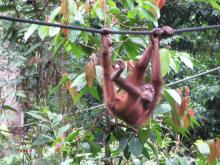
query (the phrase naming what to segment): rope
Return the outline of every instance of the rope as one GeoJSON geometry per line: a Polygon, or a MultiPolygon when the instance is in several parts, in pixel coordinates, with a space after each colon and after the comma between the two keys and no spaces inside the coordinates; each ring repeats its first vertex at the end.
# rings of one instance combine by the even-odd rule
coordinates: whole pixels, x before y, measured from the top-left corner
{"type": "MultiPolygon", "coordinates": [[[[215,68],[201,73],[188,77],[181,80],[176,81],[165,85],[165,87],[169,87],[183,82],[196,78],[201,77],[199,76],[203,76],[216,71],[219,70],[220,70],[220,66],[215,68]]],[[[77,111],[76,113],[82,113],[87,111],[87,112],[97,108],[101,108],[105,106],[105,104],[100,104],[100,105],[85,109],[77,111]]]]}
{"type": "MultiPolygon", "coordinates": [[[[78,26],[68,25],[57,23],[53,23],[36,20],[26,19],[22,18],[18,18],[7,16],[0,15],[0,19],[14,22],[26,23],[31,24],[35,24],[39,25],[55,27],[67,29],[74,30],[83,31],[92,33],[96,33],[103,34],[107,32],[101,29],[97,29],[81,27],[78,26]]],[[[202,31],[213,29],[220,29],[220,24],[218,25],[213,25],[201,27],[196,27],[180,29],[176,29],[174,30],[175,34],[180,34],[185,32],[202,31]]],[[[120,34],[125,35],[123,34],[138,35],[149,35],[153,34],[153,31],[117,31],[113,30],[107,33],[114,34],[120,34]]]]}
{"type": "Polygon", "coordinates": [[[192,76],[186,78],[181,80],[176,81],[172,83],[165,85],[167,87],[175,85],[181,83],[185,81],[189,81],[188,80],[196,78],[210,73],[216,71],[220,69],[220,65],[219,67],[206,71],[192,76]]]}

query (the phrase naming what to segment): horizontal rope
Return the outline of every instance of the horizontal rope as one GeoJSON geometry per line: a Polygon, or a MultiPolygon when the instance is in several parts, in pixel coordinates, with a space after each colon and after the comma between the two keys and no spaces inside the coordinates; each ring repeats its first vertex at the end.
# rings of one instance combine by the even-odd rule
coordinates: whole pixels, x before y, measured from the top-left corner
{"type": "MultiPolygon", "coordinates": [[[[23,23],[34,24],[46,26],[56,27],[61,28],[73,30],[83,31],[93,33],[97,33],[102,34],[107,33],[101,29],[97,29],[81,27],[78,26],[68,25],[57,23],[53,23],[36,20],[20,18],[18,18],[7,16],[0,15],[0,19],[10,21],[23,23]]],[[[211,26],[197,27],[188,28],[178,29],[174,29],[174,33],[176,34],[180,34],[185,32],[202,31],[208,30],[211,29],[220,29],[220,25],[209,25],[211,26]]],[[[108,33],[115,34],[122,34],[139,35],[149,35],[153,34],[153,31],[118,31],[112,30],[112,31],[108,33]]]]}
{"type": "MultiPolygon", "coordinates": [[[[165,85],[165,87],[169,87],[183,82],[187,81],[191,79],[198,78],[198,77],[203,76],[216,71],[219,70],[220,70],[220,66],[218,67],[217,67],[213,69],[197,74],[183,79],[181,80],[176,81],[165,85]]],[[[80,113],[87,112],[94,109],[99,108],[101,108],[105,106],[105,104],[101,104],[99,105],[85,109],[77,111],[76,113],[80,113]]]]}

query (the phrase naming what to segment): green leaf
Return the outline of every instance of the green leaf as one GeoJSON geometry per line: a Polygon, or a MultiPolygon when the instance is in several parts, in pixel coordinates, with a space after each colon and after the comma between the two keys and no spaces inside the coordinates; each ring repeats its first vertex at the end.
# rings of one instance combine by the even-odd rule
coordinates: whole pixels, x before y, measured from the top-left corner
{"type": "Polygon", "coordinates": [[[85,44],[88,44],[89,38],[89,33],[83,32],[81,32],[80,35],[83,40],[85,44]]]}
{"type": "Polygon", "coordinates": [[[71,16],[72,16],[76,15],[78,11],[77,10],[77,5],[75,1],[73,0],[67,0],[68,2],[68,8],[70,15],[71,16]]]}
{"type": "Polygon", "coordinates": [[[166,103],[162,104],[159,104],[161,105],[157,106],[155,113],[155,115],[159,115],[170,112],[172,110],[170,105],[166,103]]]}
{"type": "Polygon", "coordinates": [[[90,145],[86,142],[82,143],[81,142],[81,146],[85,152],[89,152],[90,150],[90,145]]]}
{"type": "Polygon", "coordinates": [[[153,152],[156,157],[157,160],[158,158],[158,151],[156,147],[154,146],[157,146],[152,143],[148,141],[147,143],[150,148],[151,148],[153,152]]]}
{"type": "MultiPolygon", "coordinates": [[[[68,36],[68,40],[72,42],[74,42],[78,39],[80,34],[81,34],[81,31],[69,30],[68,36]]],[[[74,43],[74,45],[75,45],[75,44],[74,43]]]]}
{"type": "Polygon", "coordinates": [[[143,128],[141,129],[140,130],[140,138],[142,143],[144,144],[148,139],[150,135],[151,129],[147,128],[143,128]]]}
{"type": "Polygon", "coordinates": [[[22,91],[18,90],[20,91],[16,91],[16,96],[23,98],[26,98],[26,96],[24,92],[25,91],[22,91]]]}
{"type": "Polygon", "coordinates": [[[120,10],[116,7],[111,7],[109,10],[111,14],[119,14],[120,12],[120,10]]]}
{"type": "Polygon", "coordinates": [[[197,140],[195,144],[197,146],[200,153],[206,155],[210,154],[210,150],[209,145],[202,140],[197,140]]]}
{"type": "Polygon", "coordinates": [[[59,83],[58,82],[58,86],[57,84],[54,88],[51,89],[48,95],[49,97],[56,92],[58,88],[60,88],[62,84],[67,83],[65,82],[69,79],[68,78],[66,75],[65,77],[63,77],[59,83]]]}
{"type": "Polygon", "coordinates": [[[51,141],[52,143],[55,139],[54,140],[51,136],[43,134],[42,137],[44,137],[51,141]]]}
{"type": "Polygon", "coordinates": [[[157,19],[147,10],[145,8],[139,7],[138,10],[139,8],[139,13],[137,14],[139,14],[141,18],[145,18],[147,20],[151,21],[153,24],[154,22],[154,24],[157,28],[158,24],[157,19]]]}
{"type": "Polygon", "coordinates": [[[119,149],[122,151],[124,151],[126,148],[128,144],[128,139],[129,141],[128,137],[124,137],[120,139],[119,144],[119,149]]]}
{"type": "Polygon", "coordinates": [[[129,141],[129,150],[133,155],[137,157],[142,153],[143,149],[143,145],[138,138],[135,137],[133,138],[129,141]]]}
{"type": "Polygon", "coordinates": [[[128,5],[130,10],[133,10],[134,8],[134,0],[126,0],[126,1],[128,5]]]}
{"type": "Polygon", "coordinates": [[[108,0],[107,2],[110,7],[116,7],[116,3],[112,0],[108,0]]]}
{"type": "Polygon", "coordinates": [[[36,44],[31,47],[30,48],[24,55],[25,56],[29,55],[30,54],[39,47],[41,46],[41,43],[40,42],[36,44]]]}
{"type": "Polygon", "coordinates": [[[52,126],[55,127],[61,123],[63,119],[63,115],[61,114],[52,113],[49,111],[48,110],[47,115],[50,120],[52,120],[52,126]]]}
{"type": "Polygon", "coordinates": [[[49,21],[47,22],[54,22],[55,17],[59,14],[61,13],[61,7],[60,6],[56,8],[51,12],[51,13],[49,17],[49,21]]]}
{"type": "Polygon", "coordinates": [[[90,152],[92,152],[93,156],[97,156],[101,151],[101,146],[95,143],[96,142],[91,142],[90,145],[90,152]]]}
{"type": "Polygon", "coordinates": [[[97,80],[99,85],[102,86],[103,84],[103,79],[104,81],[103,74],[103,70],[102,66],[98,65],[95,66],[96,72],[95,71],[96,75],[96,80],[97,80]]]}
{"type": "Polygon", "coordinates": [[[170,54],[168,50],[166,49],[161,49],[160,53],[161,65],[162,69],[161,67],[162,73],[163,78],[165,76],[166,76],[169,71],[170,67],[171,60],[170,59],[170,54]]]}
{"type": "Polygon", "coordinates": [[[99,101],[101,100],[99,94],[97,90],[97,87],[91,87],[90,86],[89,91],[92,95],[94,97],[99,101]]]}
{"type": "Polygon", "coordinates": [[[48,122],[48,120],[42,116],[37,113],[39,112],[33,111],[28,111],[30,112],[26,112],[26,113],[36,119],[41,120],[47,122],[48,122]]]}
{"type": "Polygon", "coordinates": [[[179,64],[180,64],[179,60],[175,59],[174,57],[173,59],[171,55],[170,62],[170,68],[171,68],[176,72],[174,73],[178,73],[179,69],[179,64]]]}
{"type": "Polygon", "coordinates": [[[124,46],[126,53],[129,57],[130,58],[133,60],[135,60],[136,56],[138,55],[138,51],[139,47],[137,45],[130,41],[126,42],[126,44],[124,46]]]}
{"type": "Polygon", "coordinates": [[[77,130],[75,130],[69,135],[68,136],[66,139],[66,141],[71,142],[78,136],[80,132],[78,128],[77,130]]]}
{"type": "Polygon", "coordinates": [[[157,142],[161,147],[162,145],[162,137],[161,132],[157,131],[159,130],[154,130],[155,134],[156,134],[157,142]]]}
{"type": "Polygon", "coordinates": [[[26,43],[27,41],[32,34],[33,34],[36,29],[38,29],[39,25],[32,24],[28,29],[26,33],[24,35],[24,39],[26,43]]]}
{"type": "Polygon", "coordinates": [[[104,15],[105,15],[102,9],[100,8],[99,7],[96,11],[96,13],[97,17],[101,20],[104,20],[104,15]]]}
{"type": "Polygon", "coordinates": [[[44,129],[52,131],[53,129],[48,126],[47,124],[39,123],[38,122],[38,126],[44,128],[44,129]]]}
{"type": "Polygon", "coordinates": [[[77,96],[73,98],[74,100],[75,105],[77,102],[78,104],[78,102],[81,98],[87,91],[86,87],[85,89],[84,87],[77,95],[77,96]]]}
{"type": "Polygon", "coordinates": [[[167,93],[167,94],[173,98],[173,101],[174,99],[176,103],[180,105],[182,101],[182,100],[178,92],[175,91],[177,90],[170,89],[166,89],[163,91],[167,93]]]}
{"type": "Polygon", "coordinates": [[[219,0],[215,1],[213,0],[208,1],[210,2],[212,6],[220,11],[220,7],[219,0]]]}
{"type": "Polygon", "coordinates": [[[38,30],[38,35],[40,36],[41,40],[44,40],[47,35],[48,37],[49,31],[49,27],[47,26],[40,26],[40,28],[38,30]]]}
{"type": "Polygon", "coordinates": [[[128,11],[127,16],[129,19],[134,19],[135,18],[137,14],[137,10],[132,10],[134,11],[128,11]]]}
{"type": "Polygon", "coordinates": [[[150,160],[150,155],[147,148],[144,147],[143,151],[143,155],[149,160],[150,160]]]}
{"type": "Polygon", "coordinates": [[[60,137],[67,131],[70,129],[70,124],[68,124],[64,126],[60,128],[59,128],[57,136],[60,137]]]}
{"type": "Polygon", "coordinates": [[[71,43],[71,46],[75,56],[79,59],[85,54],[81,46],[76,44],[77,43],[73,43],[72,45],[71,43]]]}
{"type": "Polygon", "coordinates": [[[60,29],[61,28],[56,27],[49,27],[49,36],[52,37],[57,35],[58,33],[59,35],[60,29]]]}
{"type": "Polygon", "coordinates": [[[16,109],[8,105],[4,105],[2,106],[3,110],[10,110],[14,112],[18,112],[16,109]]]}
{"type": "Polygon", "coordinates": [[[143,3],[143,7],[147,10],[150,11],[148,10],[153,9],[153,13],[155,13],[156,17],[159,18],[160,16],[160,11],[158,7],[153,3],[151,2],[146,1],[143,3]]]}
{"type": "Polygon", "coordinates": [[[0,5],[0,12],[6,12],[14,10],[14,9],[13,5],[6,5],[2,4],[4,5],[0,5]]]}
{"type": "Polygon", "coordinates": [[[78,76],[77,77],[73,82],[70,87],[70,88],[75,87],[77,87],[77,91],[79,91],[86,86],[87,82],[86,83],[85,73],[83,73],[78,76]]]}
{"type": "Polygon", "coordinates": [[[130,37],[130,40],[134,43],[140,45],[144,47],[146,46],[145,42],[143,41],[144,40],[139,37],[130,37]]]}
{"type": "Polygon", "coordinates": [[[125,160],[129,160],[131,156],[131,153],[129,151],[129,147],[126,147],[126,148],[123,153],[125,158],[127,159],[125,160]]]}
{"type": "Polygon", "coordinates": [[[185,65],[191,69],[193,69],[193,64],[189,55],[189,54],[181,52],[179,56],[181,60],[185,65]]]}

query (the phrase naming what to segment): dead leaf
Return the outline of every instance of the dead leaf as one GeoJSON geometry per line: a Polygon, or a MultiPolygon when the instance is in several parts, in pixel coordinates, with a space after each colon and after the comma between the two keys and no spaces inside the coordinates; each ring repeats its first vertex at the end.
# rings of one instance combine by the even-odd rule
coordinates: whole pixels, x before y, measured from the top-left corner
{"type": "Polygon", "coordinates": [[[61,0],[61,12],[66,20],[67,18],[68,20],[69,15],[68,2],[68,0],[61,0]]]}
{"type": "Polygon", "coordinates": [[[94,64],[93,60],[89,60],[91,61],[87,63],[85,68],[86,80],[89,87],[91,87],[95,79],[95,62],[94,64]]]}
{"type": "Polygon", "coordinates": [[[89,12],[90,0],[86,0],[85,7],[86,14],[89,15],[89,12]]]}

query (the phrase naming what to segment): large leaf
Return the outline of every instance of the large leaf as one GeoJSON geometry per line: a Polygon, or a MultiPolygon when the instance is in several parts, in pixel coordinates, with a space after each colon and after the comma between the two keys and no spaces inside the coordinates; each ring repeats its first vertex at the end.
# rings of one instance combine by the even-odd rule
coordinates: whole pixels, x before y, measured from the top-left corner
{"type": "Polygon", "coordinates": [[[64,126],[60,128],[59,128],[57,136],[60,137],[67,131],[70,129],[70,124],[68,124],[64,126]]]}
{"type": "MultiPolygon", "coordinates": [[[[164,95],[167,101],[170,105],[172,108],[171,114],[172,116],[172,120],[173,118],[172,122],[173,122],[174,120],[175,124],[174,126],[173,123],[170,123],[174,128],[178,128],[175,126],[180,126],[180,119],[179,115],[177,111],[177,105],[176,107],[177,100],[180,104],[182,102],[181,98],[177,92],[173,90],[167,89],[164,90],[164,95]]],[[[181,131],[180,129],[177,131],[181,131]]]]}
{"type": "Polygon", "coordinates": [[[170,57],[171,59],[169,51],[166,49],[161,49],[160,54],[161,63],[162,75],[163,77],[169,72],[171,60],[170,61],[170,57]]]}
{"type": "Polygon", "coordinates": [[[119,14],[120,13],[120,9],[119,9],[116,7],[112,7],[109,9],[111,14],[119,14]]]}
{"type": "Polygon", "coordinates": [[[48,37],[49,31],[49,27],[47,26],[41,26],[38,30],[38,34],[43,41],[47,35],[48,37]]]}
{"type": "Polygon", "coordinates": [[[176,90],[170,89],[166,89],[163,91],[173,98],[173,101],[174,99],[176,103],[180,105],[182,101],[182,100],[179,94],[176,90]]]}
{"type": "Polygon", "coordinates": [[[140,47],[129,40],[128,43],[127,41],[124,47],[127,54],[130,58],[134,60],[138,54],[138,48],[140,47]]]}
{"type": "Polygon", "coordinates": [[[86,80],[85,73],[83,73],[79,75],[73,82],[70,87],[70,88],[77,87],[77,91],[79,91],[86,86],[87,82],[86,84],[86,80]]]}
{"type": "Polygon", "coordinates": [[[41,120],[47,122],[49,121],[38,113],[39,112],[33,111],[28,111],[30,112],[26,112],[26,113],[36,119],[41,120]]]}
{"type": "Polygon", "coordinates": [[[195,144],[198,148],[199,152],[206,155],[210,154],[210,150],[209,145],[202,140],[197,140],[195,144]]]}
{"type": "Polygon", "coordinates": [[[89,91],[92,95],[94,97],[99,101],[101,100],[97,89],[96,87],[91,87],[90,86],[89,91]]]}
{"type": "MultiPolygon", "coordinates": [[[[75,30],[77,31],[74,30],[70,30],[68,34],[68,40],[72,42],[75,42],[78,38],[81,33],[81,31],[75,30]]],[[[74,45],[75,45],[75,44],[74,43],[74,45]]]]}
{"type": "MultiPolygon", "coordinates": [[[[79,60],[85,53],[81,46],[74,43],[70,45],[72,46],[71,47],[74,54],[79,60]]],[[[68,35],[68,39],[70,36],[72,35],[68,35]]]]}
{"type": "Polygon", "coordinates": [[[102,66],[98,65],[97,64],[95,68],[96,70],[96,80],[97,80],[99,85],[100,85],[102,88],[104,79],[103,76],[103,70],[102,66]]]}
{"type": "Polygon", "coordinates": [[[191,69],[193,69],[193,64],[189,55],[190,54],[184,53],[186,52],[181,52],[179,56],[181,60],[185,65],[191,69]]]}
{"type": "Polygon", "coordinates": [[[160,104],[159,107],[158,105],[154,114],[155,115],[159,115],[170,112],[171,110],[171,106],[169,104],[165,103],[164,104],[160,104]]]}
{"type": "Polygon", "coordinates": [[[59,34],[60,30],[60,28],[56,27],[49,27],[49,32],[48,32],[50,37],[57,36],[55,35],[59,34]]]}
{"type": "Polygon", "coordinates": [[[124,137],[120,139],[119,144],[119,149],[123,151],[125,150],[128,144],[128,139],[129,141],[128,137],[124,137]]]}
{"type": "Polygon", "coordinates": [[[158,27],[158,23],[156,18],[154,17],[152,13],[149,13],[151,12],[143,7],[139,7],[138,10],[139,8],[139,13],[138,13],[142,19],[144,18],[150,21],[157,27],[158,27]]]}
{"type": "Polygon", "coordinates": [[[82,143],[81,142],[81,146],[85,152],[89,152],[90,150],[90,145],[86,142],[82,143]]]}
{"type": "Polygon", "coordinates": [[[160,16],[160,10],[159,9],[154,3],[146,1],[146,2],[143,3],[143,7],[148,10],[154,15],[157,17],[155,18],[159,18],[160,16]]]}
{"type": "Polygon", "coordinates": [[[137,157],[142,153],[143,149],[143,145],[137,137],[132,138],[129,142],[129,150],[133,155],[137,157]]]}
{"type": "Polygon", "coordinates": [[[33,34],[35,30],[39,28],[39,25],[32,24],[28,29],[26,33],[24,35],[24,39],[26,43],[27,41],[32,34],[33,34]]]}
{"type": "Polygon", "coordinates": [[[130,10],[133,10],[134,8],[134,0],[126,0],[126,1],[128,5],[130,10]]]}
{"type": "MultiPolygon", "coordinates": [[[[77,5],[75,1],[76,0],[65,0],[68,1],[68,8],[70,15],[71,16],[72,16],[76,15],[79,11],[77,9],[77,5]]],[[[71,17],[70,16],[70,18],[71,18],[71,17]]]]}

